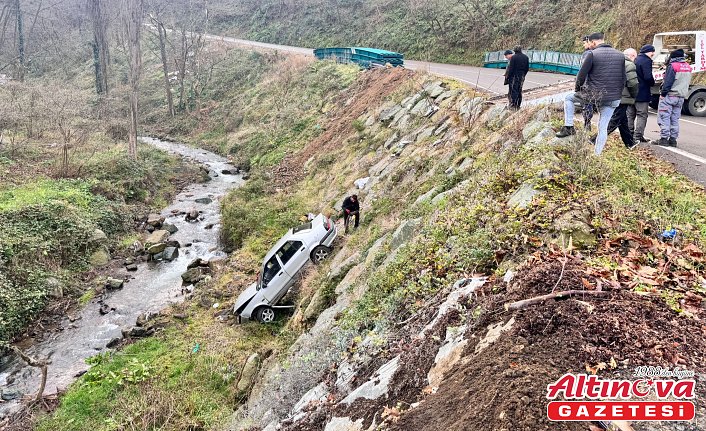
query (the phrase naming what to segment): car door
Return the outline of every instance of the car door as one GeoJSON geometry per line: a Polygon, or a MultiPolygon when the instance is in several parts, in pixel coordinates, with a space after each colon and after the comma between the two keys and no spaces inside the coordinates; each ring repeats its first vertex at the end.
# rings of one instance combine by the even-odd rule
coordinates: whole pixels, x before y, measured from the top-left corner
{"type": "Polygon", "coordinates": [[[271,305],[275,305],[275,302],[283,295],[282,290],[286,290],[288,288],[291,278],[283,269],[278,257],[275,254],[270,260],[266,262],[263,268],[263,274],[262,278],[264,293],[264,297],[269,301],[271,305]]]}
{"type": "Polygon", "coordinates": [[[293,278],[297,277],[300,271],[307,261],[309,257],[309,251],[303,242],[299,241],[287,241],[276,253],[283,265],[285,271],[293,278]]]}

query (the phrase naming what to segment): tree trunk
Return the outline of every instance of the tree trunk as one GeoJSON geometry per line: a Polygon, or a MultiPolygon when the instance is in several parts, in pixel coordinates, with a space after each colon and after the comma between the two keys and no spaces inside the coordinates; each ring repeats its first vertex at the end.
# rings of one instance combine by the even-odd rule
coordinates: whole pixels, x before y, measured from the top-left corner
{"type": "Polygon", "coordinates": [[[159,38],[160,52],[163,70],[165,84],[165,88],[168,106],[169,113],[171,117],[175,116],[174,106],[168,70],[168,62],[166,50],[166,43],[167,33],[163,23],[161,22],[156,22],[159,38]]]}
{"type": "Polygon", "coordinates": [[[186,111],[185,90],[185,85],[186,63],[188,54],[188,50],[187,37],[186,29],[181,29],[181,50],[180,57],[179,61],[177,65],[179,74],[179,107],[180,111],[186,111]]]}
{"type": "Polygon", "coordinates": [[[16,8],[16,17],[17,21],[16,25],[17,37],[18,62],[17,73],[17,78],[20,82],[24,81],[25,69],[25,46],[22,11],[20,5],[20,0],[16,0],[15,4],[16,8]]]}
{"type": "Polygon", "coordinates": [[[139,85],[141,70],[141,50],[140,41],[141,31],[144,15],[143,0],[125,0],[123,4],[124,8],[124,12],[123,16],[128,50],[129,71],[128,69],[129,93],[130,125],[128,154],[133,159],[137,159],[137,143],[138,109],[139,85]]]}
{"type": "Polygon", "coordinates": [[[97,95],[107,95],[109,91],[108,80],[109,47],[107,37],[107,32],[108,22],[105,11],[103,7],[103,0],[87,0],[93,25],[93,34],[94,38],[93,45],[96,86],[97,95]]]}

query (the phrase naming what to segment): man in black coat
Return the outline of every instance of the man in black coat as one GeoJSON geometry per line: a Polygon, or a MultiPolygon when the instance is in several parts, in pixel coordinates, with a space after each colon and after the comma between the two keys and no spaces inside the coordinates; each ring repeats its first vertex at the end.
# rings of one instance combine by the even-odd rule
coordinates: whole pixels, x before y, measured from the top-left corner
{"type": "Polygon", "coordinates": [[[347,234],[350,220],[351,217],[354,217],[354,228],[358,228],[359,224],[359,218],[360,210],[359,203],[357,195],[353,195],[345,198],[342,205],[344,220],[345,233],[347,234]]]}
{"type": "Polygon", "coordinates": [[[510,57],[505,76],[505,85],[509,86],[508,96],[509,102],[509,108],[513,110],[519,110],[522,102],[522,90],[525,78],[529,70],[529,57],[523,53],[520,46],[514,47],[514,54],[510,57]]]}
{"type": "Polygon", "coordinates": [[[649,103],[651,98],[651,88],[656,84],[653,75],[653,61],[652,59],[655,54],[655,47],[652,45],[646,45],[641,48],[640,53],[635,61],[637,76],[639,84],[638,92],[633,109],[628,110],[628,118],[631,128],[634,132],[634,138],[635,142],[646,142],[649,140],[644,137],[644,133],[648,118],[649,103]]]}

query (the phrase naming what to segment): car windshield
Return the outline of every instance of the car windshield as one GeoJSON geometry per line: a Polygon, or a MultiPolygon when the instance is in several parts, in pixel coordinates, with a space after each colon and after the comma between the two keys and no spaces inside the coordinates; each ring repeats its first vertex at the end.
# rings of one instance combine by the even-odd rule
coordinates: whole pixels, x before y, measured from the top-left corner
{"type": "Polygon", "coordinates": [[[309,230],[312,229],[312,224],[313,223],[309,222],[302,225],[293,228],[293,233],[297,233],[305,230],[309,230]]]}

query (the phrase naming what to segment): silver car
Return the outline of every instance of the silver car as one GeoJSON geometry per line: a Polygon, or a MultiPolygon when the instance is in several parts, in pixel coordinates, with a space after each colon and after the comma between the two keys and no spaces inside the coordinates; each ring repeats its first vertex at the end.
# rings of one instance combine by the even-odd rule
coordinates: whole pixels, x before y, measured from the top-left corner
{"type": "Polygon", "coordinates": [[[292,306],[277,306],[278,302],[285,296],[289,289],[295,282],[300,272],[309,260],[316,264],[320,263],[330,256],[332,250],[331,246],[337,235],[337,230],[333,221],[320,213],[312,221],[289,230],[266,255],[256,283],[250,285],[239,297],[234,307],[234,311],[241,319],[250,320],[254,319],[262,323],[274,322],[276,309],[286,309],[292,306]]]}

